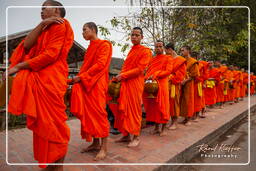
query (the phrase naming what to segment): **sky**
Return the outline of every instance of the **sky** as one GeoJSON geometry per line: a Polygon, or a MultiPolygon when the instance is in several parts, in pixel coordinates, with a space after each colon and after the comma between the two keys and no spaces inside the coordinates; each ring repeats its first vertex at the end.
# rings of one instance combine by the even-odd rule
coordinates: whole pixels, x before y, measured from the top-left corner
{"type": "MultiPolygon", "coordinates": [[[[120,16],[124,16],[128,14],[129,7],[128,7],[130,0],[73,0],[75,1],[67,0],[59,0],[66,8],[66,16],[65,18],[69,20],[73,29],[76,41],[82,45],[83,47],[87,48],[89,42],[84,40],[82,36],[82,27],[84,23],[92,21],[99,25],[109,28],[111,27],[109,20],[114,17],[120,16]],[[72,8],[67,7],[68,6],[73,6],[72,8]]],[[[41,6],[45,0],[0,0],[0,37],[5,36],[7,30],[7,34],[11,34],[24,31],[36,27],[40,23],[41,19],[40,14],[41,10],[41,6]],[[20,7],[22,6],[39,6],[37,7],[20,7]],[[6,25],[6,17],[7,19],[7,28],[6,25]],[[10,7],[12,6],[20,6],[18,7],[10,7]]],[[[113,49],[113,57],[125,58],[125,55],[121,51],[120,47],[115,46],[113,49]]],[[[111,30],[110,40],[120,41],[120,38],[125,36],[115,31],[111,30]]],[[[103,36],[99,35],[99,38],[103,39],[103,36]]]]}

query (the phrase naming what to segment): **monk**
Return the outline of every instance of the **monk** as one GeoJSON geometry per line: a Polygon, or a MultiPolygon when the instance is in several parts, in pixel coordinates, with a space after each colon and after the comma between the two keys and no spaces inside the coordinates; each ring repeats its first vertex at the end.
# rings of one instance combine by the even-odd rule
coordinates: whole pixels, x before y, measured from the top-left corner
{"type": "Polygon", "coordinates": [[[181,49],[181,54],[186,58],[187,64],[187,73],[185,77],[185,81],[184,79],[181,84],[182,85],[181,104],[181,108],[180,115],[184,117],[185,118],[183,122],[183,124],[187,125],[191,125],[191,123],[189,121],[192,116],[193,116],[194,112],[194,81],[196,77],[200,76],[199,70],[198,67],[198,61],[192,58],[190,54],[191,52],[191,48],[188,46],[183,46],[181,49]]]}
{"type": "Polygon", "coordinates": [[[242,74],[241,71],[240,72],[237,66],[234,66],[233,76],[234,78],[234,83],[233,81],[234,89],[234,95],[233,95],[235,99],[234,102],[237,103],[239,102],[240,90],[240,83],[243,81],[241,77],[242,74]]]}
{"type": "Polygon", "coordinates": [[[215,61],[215,65],[220,72],[220,77],[218,82],[217,80],[216,87],[216,91],[217,97],[216,101],[218,105],[219,103],[219,107],[221,110],[224,106],[224,87],[225,85],[224,74],[227,70],[228,68],[224,65],[220,65],[222,64],[218,61],[215,61]]]}
{"type": "Polygon", "coordinates": [[[84,61],[82,66],[78,75],[73,78],[72,83],[74,83],[72,88],[71,101],[71,106],[70,110],[74,115],[80,119],[81,123],[81,133],[82,139],[86,139],[86,141],[93,141],[91,145],[81,151],[82,153],[94,150],[100,150],[94,159],[95,160],[101,160],[105,158],[107,154],[107,138],[109,134],[109,130],[110,126],[108,121],[106,107],[107,97],[109,68],[112,55],[112,44],[108,41],[99,39],[97,35],[98,29],[94,22],[89,22],[83,25],[83,35],[84,39],[90,41],[89,47],[88,47],[84,57],[84,61]]]}
{"type": "MultiPolygon", "coordinates": [[[[34,158],[40,163],[44,163],[38,167],[45,168],[47,163],[63,163],[68,148],[68,144],[70,137],[70,131],[68,125],[64,122],[67,120],[67,116],[65,112],[66,107],[64,103],[64,97],[67,87],[67,82],[68,70],[67,59],[68,53],[73,43],[74,37],[72,29],[68,21],[64,18],[65,14],[65,10],[61,3],[54,1],[44,1],[41,14],[42,20],[28,35],[18,46],[13,53],[10,60],[11,64],[7,75],[17,74],[13,81],[13,84],[8,109],[11,114],[17,115],[26,114],[27,118],[27,127],[33,131],[33,140],[34,158]],[[59,6],[62,8],[51,8],[48,6],[59,6]]],[[[51,170],[63,170],[63,166],[56,166],[52,165],[47,167],[51,170]]]]}
{"type": "Polygon", "coordinates": [[[144,91],[143,96],[143,103],[145,108],[146,114],[146,120],[151,122],[155,122],[155,128],[153,132],[153,134],[160,134],[158,135],[163,136],[167,135],[166,130],[166,124],[169,120],[170,119],[169,98],[169,89],[168,78],[172,71],[173,67],[173,60],[170,56],[166,55],[163,54],[164,50],[164,43],[161,41],[157,41],[155,44],[155,50],[156,56],[150,61],[149,66],[146,72],[145,79],[146,81],[155,80],[157,81],[158,85],[158,91],[156,97],[157,98],[148,98],[148,93],[144,91]]]}
{"type": "Polygon", "coordinates": [[[206,80],[208,80],[209,74],[208,69],[209,65],[210,64],[206,61],[201,60],[200,62],[199,60],[199,64],[202,64],[203,66],[200,70],[200,76],[196,78],[198,79],[198,80],[202,82],[202,88],[203,88],[201,100],[202,100],[201,103],[202,107],[201,105],[202,110],[201,108],[201,114],[198,116],[201,118],[205,118],[206,116],[205,117],[206,109],[205,111],[206,106],[205,101],[205,92],[206,84],[206,80]]]}
{"type": "Polygon", "coordinates": [[[255,77],[253,72],[251,72],[250,75],[250,94],[251,96],[255,94],[255,77]]]}
{"type": "Polygon", "coordinates": [[[235,99],[234,94],[234,90],[235,92],[234,87],[235,89],[234,84],[234,69],[233,65],[230,65],[229,68],[228,76],[229,84],[228,99],[228,100],[230,103],[231,106],[233,104],[235,99]]]}
{"type": "Polygon", "coordinates": [[[148,65],[152,57],[152,53],[151,53],[150,49],[140,44],[143,37],[143,30],[139,27],[134,27],[131,32],[131,41],[133,45],[129,52],[127,57],[123,64],[121,72],[115,77],[113,81],[121,81],[120,96],[118,100],[119,103],[118,108],[118,113],[115,117],[115,127],[124,135],[121,139],[115,142],[129,142],[128,147],[134,147],[138,146],[140,142],[139,137],[141,127],[142,113],[142,95],[144,88],[144,71],[148,65]]]}
{"type": "MultiPolygon", "coordinates": [[[[204,65],[202,63],[198,62],[198,68],[200,75],[196,77],[195,76],[194,83],[194,116],[192,117],[192,121],[197,122],[198,122],[198,120],[199,114],[202,109],[202,103],[203,89],[202,84],[203,86],[203,80],[201,78],[203,77],[201,77],[203,73],[204,65]]],[[[190,56],[197,60],[198,60],[198,58],[199,54],[196,52],[192,52],[190,56]]]]}
{"type": "Polygon", "coordinates": [[[170,95],[170,107],[171,125],[167,128],[174,131],[177,127],[177,119],[180,115],[180,103],[181,87],[181,83],[184,79],[186,74],[186,62],[187,62],[185,58],[181,56],[177,55],[176,51],[175,53],[175,48],[173,43],[168,43],[165,47],[165,51],[166,55],[168,55],[173,58],[173,68],[172,73],[169,77],[170,95]]]}
{"type": "Polygon", "coordinates": [[[220,80],[220,74],[221,74],[218,68],[217,69],[212,61],[210,61],[209,64],[209,77],[207,81],[206,82],[205,97],[205,101],[206,105],[207,105],[211,108],[213,108],[213,105],[216,104],[217,100],[217,96],[216,85],[220,80]]]}
{"type": "Polygon", "coordinates": [[[240,91],[241,89],[240,93],[240,97],[242,101],[243,99],[246,95],[246,87],[248,83],[248,79],[246,79],[247,75],[246,74],[248,73],[246,73],[244,68],[241,69],[242,75],[242,80],[243,80],[240,86],[240,91]]]}

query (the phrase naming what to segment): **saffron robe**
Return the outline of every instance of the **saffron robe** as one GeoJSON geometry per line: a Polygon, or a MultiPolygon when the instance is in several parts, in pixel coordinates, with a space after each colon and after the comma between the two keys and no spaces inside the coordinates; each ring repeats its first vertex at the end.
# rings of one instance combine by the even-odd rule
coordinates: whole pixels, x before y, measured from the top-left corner
{"type": "Polygon", "coordinates": [[[134,45],[129,52],[127,57],[123,65],[121,72],[122,78],[121,83],[120,96],[118,99],[118,111],[115,115],[115,122],[114,127],[118,129],[125,137],[129,133],[134,135],[138,135],[140,134],[142,115],[142,95],[144,88],[144,70],[148,65],[152,57],[152,53],[151,53],[150,49],[142,45],[134,45]]]}
{"type": "Polygon", "coordinates": [[[97,39],[98,40],[92,40],[89,45],[85,54],[83,64],[78,75],[82,81],[74,84],[72,88],[71,99],[71,105],[70,110],[74,115],[80,119],[81,123],[81,134],[82,138],[89,142],[92,141],[92,137],[97,138],[101,138],[109,136],[109,124],[107,116],[106,108],[107,98],[108,82],[109,68],[112,55],[112,46],[109,41],[97,39]]]}
{"type": "Polygon", "coordinates": [[[148,77],[153,76],[153,79],[157,81],[158,85],[158,90],[156,98],[147,98],[148,94],[144,90],[143,97],[143,102],[146,113],[146,120],[149,121],[157,123],[166,123],[168,122],[170,117],[169,100],[169,91],[168,78],[172,71],[173,67],[173,60],[170,56],[162,54],[154,57],[149,64],[149,66],[146,72],[145,79],[150,78],[148,77]]]}
{"type": "MultiPolygon", "coordinates": [[[[68,21],[64,19],[64,23],[60,24],[52,24],[42,31],[36,42],[30,50],[26,54],[24,49],[23,40],[18,46],[13,53],[10,60],[12,67],[21,62],[26,61],[29,65],[29,69],[24,69],[19,71],[14,79],[9,102],[8,110],[11,114],[18,115],[25,114],[27,117],[27,127],[33,131],[33,140],[34,158],[40,163],[51,163],[56,161],[65,156],[67,152],[68,144],[70,137],[70,131],[68,125],[64,122],[67,120],[67,116],[65,112],[66,108],[64,101],[64,97],[67,87],[68,68],[67,61],[68,53],[73,43],[74,37],[72,29],[68,21]]],[[[41,165],[38,167],[46,167],[45,165],[41,165]]]]}

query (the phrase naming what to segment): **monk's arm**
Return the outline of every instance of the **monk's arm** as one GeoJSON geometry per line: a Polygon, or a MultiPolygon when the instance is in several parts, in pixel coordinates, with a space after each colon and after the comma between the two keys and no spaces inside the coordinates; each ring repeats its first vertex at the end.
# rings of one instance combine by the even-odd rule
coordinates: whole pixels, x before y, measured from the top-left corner
{"type": "Polygon", "coordinates": [[[182,64],[178,70],[174,73],[173,72],[173,77],[171,78],[171,82],[174,84],[178,84],[184,80],[186,73],[186,64],[184,64],[186,63],[182,64]]]}
{"type": "Polygon", "coordinates": [[[105,42],[106,43],[102,43],[104,44],[100,46],[100,49],[98,53],[97,54],[97,61],[93,66],[88,69],[88,71],[83,73],[79,74],[80,79],[86,79],[92,77],[103,70],[107,64],[108,60],[111,50],[111,45],[109,43],[105,42]]]}
{"type": "Polygon", "coordinates": [[[24,47],[25,51],[29,51],[32,46],[36,43],[37,39],[40,35],[42,32],[44,27],[42,23],[42,22],[36,26],[26,37],[24,43],[24,47]]]}
{"type": "Polygon", "coordinates": [[[167,67],[166,65],[166,70],[161,71],[156,74],[155,77],[156,78],[163,78],[169,76],[172,72],[173,68],[173,64],[172,61],[168,60],[167,67]]]}
{"type": "Polygon", "coordinates": [[[121,79],[123,80],[133,78],[143,73],[143,72],[147,66],[149,62],[151,59],[152,55],[150,51],[150,49],[149,51],[148,49],[143,52],[139,61],[137,67],[125,72],[121,73],[121,79]]]}
{"type": "Polygon", "coordinates": [[[28,63],[30,68],[35,71],[38,71],[42,69],[55,62],[58,58],[64,43],[65,37],[65,26],[63,25],[53,25],[55,26],[50,26],[52,27],[50,31],[49,29],[49,34],[51,35],[44,50],[37,56],[31,59],[27,60],[28,63]]]}
{"type": "Polygon", "coordinates": [[[26,52],[30,50],[30,49],[36,42],[38,38],[44,29],[51,24],[56,23],[60,24],[64,22],[65,21],[61,18],[55,17],[50,17],[52,18],[48,18],[39,23],[26,37],[24,43],[24,48],[26,52]]]}

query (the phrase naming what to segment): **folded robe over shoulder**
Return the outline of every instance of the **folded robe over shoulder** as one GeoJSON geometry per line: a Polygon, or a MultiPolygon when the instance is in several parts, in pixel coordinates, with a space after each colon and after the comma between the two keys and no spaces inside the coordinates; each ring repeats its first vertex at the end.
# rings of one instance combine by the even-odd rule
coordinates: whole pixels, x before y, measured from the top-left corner
{"type": "Polygon", "coordinates": [[[156,80],[158,84],[158,88],[157,97],[155,98],[150,98],[152,99],[147,98],[148,94],[144,91],[143,97],[143,101],[146,113],[146,120],[149,121],[159,123],[166,123],[168,122],[170,117],[169,102],[169,92],[168,77],[171,73],[173,68],[173,59],[169,56],[161,54],[154,57],[149,64],[145,77],[145,79],[149,78],[152,74],[154,80],[156,80]]]}
{"type": "Polygon", "coordinates": [[[109,134],[109,124],[107,116],[106,107],[107,98],[108,82],[109,67],[112,55],[112,46],[110,42],[106,40],[101,40],[100,39],[91,41],[89,46],[84,57],[84,62],[82,66],[78,75],[80,77],[81,81],[73,85],[71,96],[71,106],[70,111],[81,120],[81,136],[88,141],[92,141],[92,137],[99,138],[107,137],[109,134]]]}
{"type": "MultiPolygon", "coordinates": [[[[8,111],[12,114],[16,115],[27,114],[27,127],[33,131],[34,157],[40,163],[51,163],[65,156],[67,149],[70,136],[70,131],[65,121],[67,120],[67,116],[65,112],[66,107],[64,103],[64,97],[67,87],[67,82],[68,70],[67,59],[68,53],[73,43],[74,38],[72,29],[68,21],[66,20],[61,24],[53,24],[44,30],[38,38],[36,43],[26,54],[22,41],[18,46],[13,53],[10,60],[12,67],[19,63],[24,61],[28,62],[30,69],[26,69],[19,71],[14,79],[8,107],[8,111]]],[[[40,165],[40,167],[45,167],[47,166],[40,165]]]]}
{"type": "Polygon", "coordinates": [[[115,128],[118,128],[119,131],[123,133],[124,136],[128,135],[128,133],[135,135],[139,135],[141,126],[142,114],[142,95],[144,88],[144,71],[152,57],[152,54],[149,48],[145,47],[141,45],[134,45],[128,54],[121,71],[122,77],[120,93],[120,96],[118,100],[119,105],[118,106],[118,111],[115,116],[115,128]]]}

